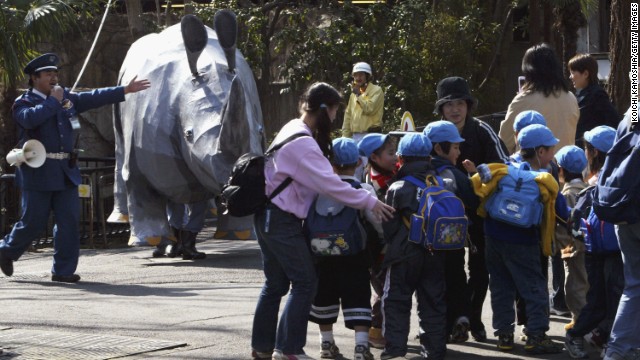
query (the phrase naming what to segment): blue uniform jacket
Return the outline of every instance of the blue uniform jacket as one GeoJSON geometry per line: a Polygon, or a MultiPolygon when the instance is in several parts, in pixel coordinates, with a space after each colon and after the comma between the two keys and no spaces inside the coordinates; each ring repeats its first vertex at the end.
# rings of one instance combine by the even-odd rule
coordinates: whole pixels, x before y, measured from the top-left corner
{"type": "MultiPolygon", "coordinates": [[[[112,87],[77,93],[71,93],[65,90],[64,98],[70,100],[73,104],[71,109],[65,110],[57,99],[51,96],[44,99],[30,89],[15,100],[12,110],[14,119],[18,126],[19,148],[29,139],[35,139],[43,143],[47,153],[71,153],[74,149],[75,136],[69,119],[74,112],[79,113],[105,105],[124,101],[124,87],[112,87]]],[[[72,184],[76,186],[81,182],[80,172],[77,165],[71,167],[68,159],[59,160],[47,158],[44,164],[38,168],[32,168],[24,164],[16,170],[17,183],[24,190],[51,191],[59,191],[67,188],[72,184]]]]}

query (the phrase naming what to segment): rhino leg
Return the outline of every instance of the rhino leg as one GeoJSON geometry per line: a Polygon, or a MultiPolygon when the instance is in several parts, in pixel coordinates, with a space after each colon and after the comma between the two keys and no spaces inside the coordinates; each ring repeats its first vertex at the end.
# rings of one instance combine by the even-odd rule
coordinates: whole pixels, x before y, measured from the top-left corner
{"type": "Polygon", "coordinates": [[[136,168],[133,155],[129,163],[129,175],[126,180],[128,211],[131,230],[131,236],[129,242],[129,246],[145,246],[149,245],[153,246],[158,245],[163,237],[167,238],[171,236],[167,215],[167,199],[154,190],[144,177],[136,168]]]}

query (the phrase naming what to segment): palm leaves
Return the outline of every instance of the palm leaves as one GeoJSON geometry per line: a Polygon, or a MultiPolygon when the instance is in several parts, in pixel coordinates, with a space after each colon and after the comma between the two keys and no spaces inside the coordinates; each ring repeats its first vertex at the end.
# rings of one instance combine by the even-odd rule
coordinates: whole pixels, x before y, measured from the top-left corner
{"type": "Polygon", "coordinates": [[[37,55],[36,44],[46,40],[55,40],[61,38],[63,34],[73,28],[81,18],[90,16],[97,7],[97,3],[92,0],[73,0],[69,1],[55,0],[37,0],[33,1],[19,0],[0,0],[0,30],[0,47],[2,51],[0,55],[0,83],[9,88],[13,88],[23,77],[22,70],[28,61],[37,55]]]}

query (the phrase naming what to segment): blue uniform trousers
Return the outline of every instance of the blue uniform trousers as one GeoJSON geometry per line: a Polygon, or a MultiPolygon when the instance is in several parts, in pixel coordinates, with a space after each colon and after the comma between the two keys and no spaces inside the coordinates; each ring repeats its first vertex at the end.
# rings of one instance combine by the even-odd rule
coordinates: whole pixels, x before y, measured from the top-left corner
{"type": "Polygon", "coordinates": [[[79,255],[79,239],[78,228],[80,212],[78,188],[74,186],[60,191],[45,191],[23,190],[22,195],[22,206],[23,212],[20,221],[16,223],[11,231],[0,244],[0,251],[6,256],[15,261],[19,259],[33,241],[45,231],[50,213],[53,209],[55,226],[53,231],[54,241],[54,260],[52,273],[58,275],[73,275],[77,267],[79,255]]]}

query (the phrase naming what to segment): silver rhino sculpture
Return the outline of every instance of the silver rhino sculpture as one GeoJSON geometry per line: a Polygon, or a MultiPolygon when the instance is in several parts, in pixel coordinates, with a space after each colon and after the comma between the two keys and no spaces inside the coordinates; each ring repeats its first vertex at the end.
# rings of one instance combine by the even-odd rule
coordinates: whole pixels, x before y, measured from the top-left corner
{"type": "MultiPolygon", "coordinates": [[[[119,84],[126,84],[136,75],[150,80],[152,86],[146,91],[128,95],[126,101],[114,107],[114,126],[116,137],[116,172],[114,210],[109,218],[111,222],[129,222],[131,231],[130,246],[157,245],[162,238],[171,236],[166,213],[167,200],[179,203],[191,203],[212,198],[220,193],[222,185],[228,180],[235,159],[248,152],[262,152],[264,145],[263,122],[257,88],[250,67],[235,46],[237,28],[235,14],[221,9],[214,18],[214,30],[205,26],[196,16],[186,15],[181,22],[158,33],[142,37],[131,46],[120,69],[119,84]]],[[[229,225],[228,220],[218,226],[229,225]]],[[[250,228],[250,221],[243,221],[250,228]]]]}

